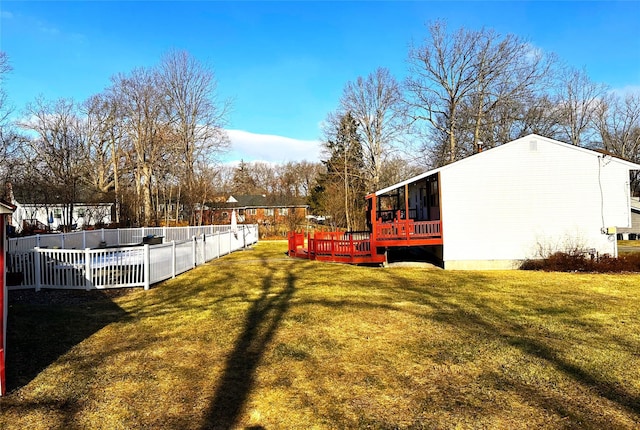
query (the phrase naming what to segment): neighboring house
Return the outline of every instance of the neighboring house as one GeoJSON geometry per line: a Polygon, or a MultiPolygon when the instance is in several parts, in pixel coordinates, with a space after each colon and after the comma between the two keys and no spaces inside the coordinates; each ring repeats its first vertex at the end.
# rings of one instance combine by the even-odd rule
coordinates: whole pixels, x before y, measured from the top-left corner
{"type": "MultiPolygon", "coordinates": [[[[366,243],[358,244],[361,250],[369,250],[368,261],[383,261],[387,251],[407,247],[432,256],[446,269],[509,269],[518,267],[523,260],[544,257],[555,251],[584,252],[595,255],[607,254],[617,256],[616,228],[631,227],[630,170],[640,170],[640,165],[601,153],[532,134],[445,166],[427,172],[368,195],[368,218],[371,234],[366,243]]],[[[291,235],[290,254],[299,255],[300,239],[291,235]]],[[[320,255],[318,248],[307,252],[320,255]]],[[[358,262],[363,260],[361,251],[358,262]]]]}
{"type": "Polygon", "coordinates": [[[21,203],[14,201],[16,209],[11,218],[11,226],[15,229],[16,233],[37,233],[52,230],[57,230],[66,225],[70,226],[74,229],[84,229],[95,226],[104,226],[112,223],[112,215],[113,203],[78,203],[74,204],[71,220],[67,220],[67,209],[64,205],[58,204],[43,204],[21,203]]]}
{"type": "Polygon", "coordinates": [[[231,222],[232,211],[236,210],[237,221],[240,223],[249,223],[264,226],[290,225],[304,221],[308,211],[308,206],[301,199],[281,198],[263,195],[238,195],[221,198],[214,202],[209,210],[210,221],[215,224],[231,222]]]}
{"type": "Polygon", "coordinates": [[[619,228],[617,231],[619,239],[640,239],[640,198],[636,196],[631,197],[631,227],[625,228],[619,228]]]}

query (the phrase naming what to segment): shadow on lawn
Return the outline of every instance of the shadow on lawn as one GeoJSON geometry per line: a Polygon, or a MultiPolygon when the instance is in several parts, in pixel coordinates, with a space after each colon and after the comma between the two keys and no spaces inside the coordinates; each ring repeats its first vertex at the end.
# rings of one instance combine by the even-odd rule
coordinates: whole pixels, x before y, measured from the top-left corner
{"type": "MultiPolygon", "coordinates": [[[[456,279],[462,281],[458,287],[462,292],[458,295],[453,289],[446,293],[429,289],[420,289],[405,285],[401,289],[415,294],[414,300],[427,304],[436,311],[428,318],[474,333],[475,337],[502,341],[528,355],[541,360],[576,382],[633,414],[640,414],[640,397],[627,390],[625,387],[606,380],[606,377],[590,371],[562,357],[562,351],[547,343],[545,337],[510,313],[500,307],[499,303],[490,304],[480,296],[470,294],[462,285],[475,285],[481,292],[485,283],[481,274],[456,274],[456,279]]],[[[555,410],[560,416],[569,417],[576,422],[591,422],[597,429],[612,425],[603,417],[601,422],[593,422],[595,416],[590,410],[589,405],[555,392],[538,392],[535,386],[528,386],[510,375],[492,373],[488,379],[493,380],[498,390],[510,387],[548,410],[555,410]]],[[[633,346],[614,337],[613,341],[622,347],[633,350],[633,346]]],[[[555,315],[545,313],[558,311],[539,309],[540,316],[551,318],[555,315]]],[[[565,348],[571,348],[571,340],[567,340],[565,348]]],[[[400,278],[396,278],[399,285],[404,281],[400,278]]]]}
{"type": "MultiPolygon", "coordinates": [[[[262,285],[261,294],[252,304],[247,313],[243,330],[226,362],[224,371],[214,396],[203,426],[204,429],[226,429],[233,428],[241,413],[254,383],[254,374],[267,347],[276,333],[280,323],[289,308],[291,299],[295,290],[296,276],[289,271],[285,284],[281,288],[275,284],[272,273],[265,275],[262,285]]],[[[269,268],[265,261],[265,267],[269,268]]]]}
{"type": "Polygon", "coordinates": [[[31,290],[17,290],[9,292],[8,302],[9,308],[7,326],[7,352],[6,361],[7,391],[10,392],[26,385],[37,375],[73,347],[111,323],[127,318],[127,313],[111,300],[114,295],[126,294],[127,290],[115,291],[44,290],[39,292],[31,290]]]}

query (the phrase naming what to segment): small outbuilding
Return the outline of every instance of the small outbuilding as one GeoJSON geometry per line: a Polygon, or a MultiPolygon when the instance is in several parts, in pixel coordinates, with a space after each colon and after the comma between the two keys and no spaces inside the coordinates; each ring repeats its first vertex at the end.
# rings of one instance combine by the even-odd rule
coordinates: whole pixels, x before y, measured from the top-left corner
{"type": "MultiPolygon", "coordinates": [[[[437,257],[446,269],[506,269],[518,267],[523,260],[539,258],[557,251],[581,252],[617,256],[616,227],[631,227],[630,170],[640,170],[640,165],[600,152],[571,145],[537,135],[532,134],[406,180],[368,196],[370,200],[372,231],[388,222],[393,223],[407,218],[415,223],[438,221],[440,243],[428,245],[428,251],[437,257]]],[[[411,246],[410,233],[406,244],[411,246]]]]}
{"type": "Polygon", "coordinates": [[[303,233],[289,233],[289,255],[306,258],[354,263],[380,263],[388,261],[388,255],[401,253],[433,261],[447,269],[517,269],[524,260],[541,258],[556,252],[567,252],[617,256],[616,229],[632,227],[630,171],[640,169],[640,165],[600,152],[571,145],[537,135],[532,134],[408,179],[367,196],[369,232],[363,233],[318,233],[309,239],[305,249],[303,233]]]}

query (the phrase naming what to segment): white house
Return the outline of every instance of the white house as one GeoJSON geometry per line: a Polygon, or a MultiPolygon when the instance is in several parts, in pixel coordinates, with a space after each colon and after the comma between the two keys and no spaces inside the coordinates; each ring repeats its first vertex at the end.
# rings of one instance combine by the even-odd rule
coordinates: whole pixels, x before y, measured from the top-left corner
{"type": "MultiPolygon", "coordinates": [[[[418,224],[437,223],[427,248],[442,261],[445,269],[505,269],[518,267],[523,260],[547,255],[555,251],[584,251],[590,253],[617,256],[616,228],[631,228],[630,170],[640,170],[639,165],[602,153],[570,145],[551,139],[532,134],[409,179],[370,195],[371,222],[377,246],[384,244],[379,235],[380,227],[395,222],[418,224]]],[[[408,227],[405,246],[409,246],[414,227],[408,227]]],[[[404,245],[396,241],[393,246],[404,245]]]]}
{"type": "Polygon", "coordinates": [[[37,204],[21,203],[13,201],[16,209],[11,218],[11,224],[19,234],[27,226],[32,226],[37,231],[42,229],[55,230],[59,229],[63,225],[71,225],[78,229],[82,229],[91,226],[108,224],[112,222],[112,203],[78,203],[74,204],[71,220],[67,220],[67,211],[63,204],[37,204]]]}

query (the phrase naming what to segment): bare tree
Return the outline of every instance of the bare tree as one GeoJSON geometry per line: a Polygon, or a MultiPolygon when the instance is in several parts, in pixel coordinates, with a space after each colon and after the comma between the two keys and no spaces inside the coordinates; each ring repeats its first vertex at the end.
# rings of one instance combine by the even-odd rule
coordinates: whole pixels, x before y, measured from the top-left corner
{"type": "Polygon", "coordinates": [[[563,137],[569,141],[572,145],[580,146],[584,144],[584,140],[590,137],[584,135],[590,132],[600,100],[606,93],[606,86],[592,81],[588,76],[585,70],[569,69],[565,69],[560,78],[559,100],[558,101],[560,113],[560,127],[563,133],[563,137]]]}
{"type": "MultiPolygon", "coordinates": [[[[600,101],[595,115],[594,124],[601,141],[597,145],[606,151],[615,155],[634,162],[640,162],[640,92],[628,93],[623,97],[614,93],[610,93],[600,101]]],[[[638,171],[632,173],[632,188],[637,195],[640,188],[640,179],[638,171]]]]}
{"type": "Polygon", "coordinates": [[[445,23],[435,22],[429,26],[429,37],[422,47],[411,49],[409,53],[410,74],[406,81],[407,97],[407,113],[414,122],[426,122],[429,128],[426,134],[431,142],[427,145],[430,155],[436,158],[435,166],[454,161],[479,151],[482,145],[491,147],[513,139],[515,130],[521,127],[523,106],[551,85],[549,77],[555,64],[555,58],[535,50],[525,41],[513,35],[501,36],[490,30],[484,29],[477,31],[461,29],[452,34],[447,33],[445,23]]]}
{"type": "Polygon", "coordinates": [[[543,55],[541,51],[533,48],[525,41],[513,35],[502,37],[491,30],[484,30],[478,34],[479,42],[477,46],[475,79],[476,87],[464,104],[466,110],[463,117],[470,127],[461,127],[462,131],[469,135],[465,140],[470,142],[470,153],[478,153],[484,147],[492,147],[509,141],[516,137],[513,132],[516,124],[521,121],[523,113],[523,104],[535,99],[537,93],[542,93],[551,86],[551,69],[555,64],[555,57],[543,55]]]}
{"type": "Polygon", "coordinates": [[[105,194],[115,188],[116,178],[116,172],[119,164],[114,156],[118,152],[118,147],[121,136],[118,119],[115,113],[116,107],[105,93],[91,96],[84,104],[83,109],[85,115],[83,131],[89,156],[87,162],[88,180],[95,190],[105,194]]]}
{"type": "Polygon", "coordinates": [[[85,176],[88,154],[87,148],[83,144],[80,123],[74,102],[69,100],[61,99],[55,102],[47,102],[39,97],[35,102],[27,105],[24,119],[19,122],[19,126],[36,136],[27,141],[28,149],[23,156],[37,166],[38,175],[47,175],[50,179],[47,185],[49,195],[54,197],[56,201],[65,205],[65,212],[62,223],[68,226],[72,223],[73,208],[78,198],[81,182],[85,176]]]}
{"type": "Polygon", "coordinates": [[[9,105],[8,100],[8,96],[6,92],[4,87],[3,82],[7,74],[13,70],[11,64],[10,64],[8,55],[4,51],[0,51],[0,126],[5,126],[8,117],[12,111],[11,107],[9,105]]]}
{"type": "Polygon", "coordinates": [[[634,92],[622,97],[613,93],[608,94],[599,105],[596,113],[594,123],[600,137],[602,148],[607,151],[626,159],[636,162],[640,161],[640,92],[634,92]]]}
{"type": "Polygon", "coordinates": [[[456,143],[458,116],[462,101],[475,89],[475,53],[478,40],[477,33],[461,29],[451,37],[446,31],[446,25],[439,20],[429,26],[430,39],[421,47],[412,47],[409,53],[409,67],[410,73],[405,85],[408,91],[408,112],[413,121],[424,120],[446,137],[448,142],[447,158],[450,163],[457,159],[457,147],[456,143]]]}
{"type": "Polygon", "coordinates": [[[137,224],[150,225],[155,214],[152,199],[154,176],[155,170],[161,165],[163,160],[172,150],[169,144],[171,135],[163,107],[163,95],[159,88],[158,76],[155,71],[146,69],[136,69],[129,75],[119,75],[114,78],[114,85],[112,90],[117,96],[122,114],[123,130],[126,135],[127,150],[125,154],[133,174],[133,185],[135,190],[136,200],[132,202],[133,206],[142,210],[137,209],[135,215],[137,224]]]}
{"type": "Polygon", "coordinates": [[[13,124],[9,119],[13,109],[9,102],[9,99],[4,87],[4,81],[9,73],[13,70],[8,56],[4,51],[0,51],[0,173],[8,179],[10,175],[10,165],[15,163],[8,163],[8,159],[12,156],[16,148],[16,145],[19,138],[13,124]]]}
{"type": "Polygon", "coordinates": [[[191,219],[195,218],[194,205],[202,199],[196,195],[199,188],[196,181],[198,162],[202,161],[205,166],[212,162],[216,154],[229,146],[229,140],[224,127],[229,106],[229,101],[218,101],[217,83],[212,69],[205,66],[185,51],[170,51],[162,59],[159,70],[159,77],[162,91],[165,96],[164,108],[173,133],[172,140],[180,157],[177,159],[182,167],[181,180],[184,192],[184,202],[191,219]]]}
{"type": "Polygon", "coordinates": [[[359,77],[353,82],[348,82],[345,87],[340,102],[340,107],[343,112],[350,112],[359,127],[365,164],[365,170],[369,190],[373,191],[379,188],[380,180],[384,159],[388,155],[393,144],[406,128],[403,122],[404,117],[400,110],[402,96],[398,82],[386,68],[379,68],[365,78],[359,77]]]}

